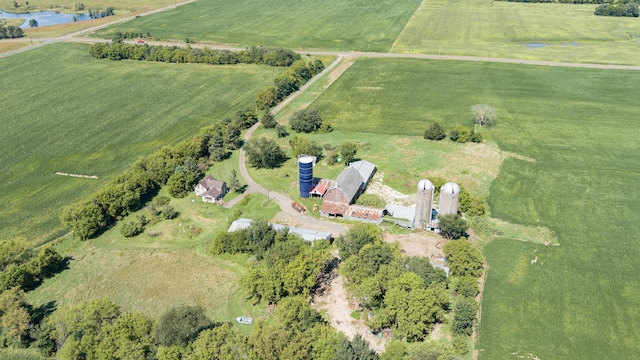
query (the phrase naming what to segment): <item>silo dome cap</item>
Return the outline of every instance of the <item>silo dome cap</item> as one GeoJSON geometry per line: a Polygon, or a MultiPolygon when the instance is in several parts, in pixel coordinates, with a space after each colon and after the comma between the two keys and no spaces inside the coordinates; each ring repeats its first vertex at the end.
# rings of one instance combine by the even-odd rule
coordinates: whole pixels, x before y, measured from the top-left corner
{"type": "Polygon", "coordinates": [[[419,181],[417,187],[418,190],[433,190],[434,188],[434,186],[431,181],[430,181],[426,179],[423,179],[419,181]]]}
{"type": "Polygon", "coordinates": [[[460,193],[460,189],[459,185],[453,182],[449,182],[442,186],[441,191],[447,193],[453,194],[457,194],[460,193]]]}
{"type": "Polygon", "coordinates": [[[313,163],[314,159],[313,157],[309,156],[302,156],[298,158],[298,162],[306,164],[313,163]]]}

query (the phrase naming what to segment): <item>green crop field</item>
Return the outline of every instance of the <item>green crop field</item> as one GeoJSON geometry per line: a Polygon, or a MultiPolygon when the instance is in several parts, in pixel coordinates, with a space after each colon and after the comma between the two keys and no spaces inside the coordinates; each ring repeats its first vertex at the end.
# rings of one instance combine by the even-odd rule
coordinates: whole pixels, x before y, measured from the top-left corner
{"type": "Polygon", "coordinates": [[[6,58],[0,59],[0,107],[3,111],[0,126],[0,142],[3,146],[0,161],[0,238],[25,238],[31,241],[41,241],[64,232],[58,221],[59,208],[91,193],[112,176],[127,168],[134,160],[163,146],[194,135],[199,128],[233,114],[242,108],[253,105],[255,94],[284,70],[263,66],[213,66],[186,64],[164,64],[144,62],[117,62],[91,59],[86,45],[60,45],[48,46],[6,58]],[[98,180],[56,176],[55,171],[98,176],[98,180]]]}
{"type": "Polygon", "coordinates": [[[483,0],[438,0],[424,2],[408,23],[394,43],[391,52],[469,55],[548,60],[554,61],[632,64],[640,64],[637,54],[639,45],[640,23],[636,18],[628,18],[596,16],[593,13],[597,5],[523,3],[483,0]],[[526,47],[532,43],[542,47],[526,47]]]}
{"type": "MultiPolygon", "coordinates": [[[[320,108],[324,118],[333,124],[338,134],[342,131],[360,131],[358,138],[376,138],[381,134],[419,136],[430,122],[438,121],[448,127],[458,124],[470,124],[469,106],[478,103],[487,103],[497,108],[499,119],[495,126],[482,132],[503,150],[520,156],[506,159],[491,186],[489,200],[492,216],[523,225],[549,227],[557,237],[559,247],[501,239],[488,244],[485,249],[489,265],[479,332],[480,359],[511,359],[516,356],[536,356],[542,359],[578,359],[633,358],[640,352],[640,282],[634,269],[639,266],[640,247],[635,240],[640,232],[637,217],[640,201],[637,172],[640,156],[637,139],[638,129],[635,95],[640,89],[640,71],[601,70],[501,64],[434,61],[360,59],[310,106],[320,108]]],[[[406,154],[389,150],[387,162],[401,162],[406,154]]],[[[422,149],[415,142],[406,142],[407,148],[422,149]]]]}
{"type": "Polygon", "coordinates": [[[182,40],[188,38],[200,41],[233,44],[245,46],[261,45],[316,49],[320,48],[327,49],[379,51],[387,51],[409,19],[420,4],[420,0],[397,1],[383,0],[373,2],[332,0],[324,1],[303,0],[292,2],[286,2],[275,0],[255,1],[245,0],[235,1],[213,0],[200,0],[195,3],[183,6],[178,9],[142,18],[123,24],[113,26],[106,30],[97,31],[94,36],[101,37],[108,36],[117,30],[150,32],[154,36],[164,39],[173,39],[182,40]]]}

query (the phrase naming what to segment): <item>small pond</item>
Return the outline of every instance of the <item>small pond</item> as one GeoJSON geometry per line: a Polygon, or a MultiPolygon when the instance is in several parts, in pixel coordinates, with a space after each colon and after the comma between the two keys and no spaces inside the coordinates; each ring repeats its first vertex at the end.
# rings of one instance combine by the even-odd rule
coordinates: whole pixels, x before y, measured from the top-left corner
{"type": "Polygon", "coordinates": [[[529,43],[525,45],[527,46],[525,47],[530,48],[541,48],[547,45],[543,43],[529,43]]]}
{"type": "Polygon", "coordinates": [[[69,14],[50,11],[35,12],[19,14],[7,13],[0,10],[0,19],[13,19],[17,18],[26,20],[19,27],[24,29],[29,27],[29,20],[34,19],[38,22],[38,26],[49,26],[73,22],[76,15],[78,21],[90,19],[89,14],[69,14]]]}

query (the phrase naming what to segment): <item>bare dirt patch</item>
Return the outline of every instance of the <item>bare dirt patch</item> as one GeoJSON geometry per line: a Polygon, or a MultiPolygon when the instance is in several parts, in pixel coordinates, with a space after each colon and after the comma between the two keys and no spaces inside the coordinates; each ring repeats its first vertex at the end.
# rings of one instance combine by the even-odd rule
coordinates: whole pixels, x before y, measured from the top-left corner
{"type": "Polygon", "coordinates": [[[347,336],[351,340],[358,334],[368,341],[371,349],[379,353],[383,352],[387,344],[390,339],[387,337],[379,338],[375,335],[371,334],[370,329],[365,325],[363,320],[357,320],[351,317],[351,313],[358,309],[356,304],[350,302],[348,293],[344,287],[344,279],[340,276],[335,276],[329,283],[324,285],[319,294],[315,296],[311,306],[318,310],[326,310],[330,325],[347,336]]]}
{"type": "Polygon", "coordinates": [[[94,175],[90,175],[76,174],[61,172],[57,171],[59,172],[54,172],[55,175],[64,176],[81,178],[94,179],[98,179],[98,176],[94,175]]]}
{"type": "Polygon", "coordinates": [[[428,257],[433,263],[435,258],[436,259],[444,258],[444,254],[442,250],[442,246],[444,243],[444,239],[438,235],[434,233],[423,231],[407,234],[383,234],[383,240],[388,243],[396,243],[405,256],[415,256],[428,257]]]}
{"type": "Polygon", "coordinates": [[[364,193],[370,194],[374,194],[381,197],[388,203],[389,203],[407,206],[414,205],[416,201],[416,195],[414,194],[408,195],[401,193],[386,185],[382,183],[384,176],[384,172],[377,172],[374,176],[372,180],[368,185],[364,193]]]}

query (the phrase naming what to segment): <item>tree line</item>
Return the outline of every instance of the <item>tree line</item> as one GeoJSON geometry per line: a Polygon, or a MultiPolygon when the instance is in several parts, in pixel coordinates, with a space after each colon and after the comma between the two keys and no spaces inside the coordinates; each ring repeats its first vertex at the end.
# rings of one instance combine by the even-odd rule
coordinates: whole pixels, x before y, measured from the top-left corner
{"type": "MultiPolygon", "coordinates": [[[[110,360],[129,359],[188,360],[233,360],[237,359],[284,360],[378,360],[377,354],[369,349],[369,344],[358,336],[351,342],[325,322],[318,312],[312,309],[304,297],[296,296],[281,301],[267,321],[261,320],[254,324],[250,333],[246,336],[230,323],[214,321],[208,317],[201,306],[179,305],[165,311],[156,319],[138,312],[123,312],[118,305],[107,299],[97,299],[59,308],[29,326],[24,332],[23,347],[29,346],[33,351],[30,358],[38,358],[36,354],[63,359],[105,359],[110,360]]],[[[25,305],[24,293],[15,293],[10,297],[0,297],[0,314],[25,305]]]]}
{"type": "Polygon", "coordinates": [[[93,43],[89,51],[91,56],[98,59],[151,61],[175,63],[198,63],[215,65],[246,64],[260,64],[285,67],[291,66],[295,61],[300,59],[300,55],[291,50],[282,48],[254,47],[239,51],[217,50],[207,48],[201,49],[197,48],[172,46],[127,44],[122,41],[124,37],[114,37],[113,43],[93,43]]]}
{"type": "Polygon", "coordinates": [[[274,81],[274,85],[261,90],[258,94],[255,101],[257,108],[261,110],[265,110],[276,105],[292,93],[296,91],[315,75],[324,70],[324,64],[318,58],[312,62],[306,62],[298,58],[285,73],[278,76],[274,81]]]}
{"type": "Polygon", "coordinates": [[[32,290],[45,279],[52,276],[66,267],[66,261],[52,246],[45,246],[38,251],[28,248],[26,245],[16,241],[2,241],[0,244],[0,293],[16,287],[22,290],[32,290]]]}
{"type": "Polygon", "coordinates": [[[241,131],[257,122],[257,116],[252,108],[237,112],[234,119],[228,118],[214,125],[203,128],[199,134],[172,147],[166,146],[148,156],[139,159],[127,170],[107,183],[88,198],[68,206],[63,209],[60,217],[62,224],[73,231],[74,235],[83,240],[95,237],[129,214],[140,209],[155,196],[162,186],[166,186],[173,197],[180,198],[189,194],[204,175],[210,161],[223,161],[231,151],[239,148],[241,131]]]}

